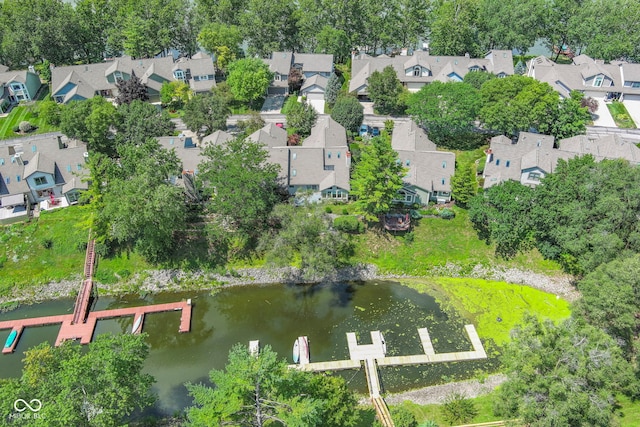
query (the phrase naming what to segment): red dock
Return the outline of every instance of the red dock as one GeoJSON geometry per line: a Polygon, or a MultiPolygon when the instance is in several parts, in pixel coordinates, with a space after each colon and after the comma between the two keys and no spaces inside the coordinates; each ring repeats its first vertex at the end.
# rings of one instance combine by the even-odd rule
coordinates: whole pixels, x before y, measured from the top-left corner
{"type": "Polygon", "coordinates": [[[0,322],[0,330],[9,329],[16,332],[16,336],[12,344],[8,347],[3,347],[2,353],[7,354],[13,352],[25,327],[34,326],[41,326],[60,323],[61,327],[55,343],[56,347],[66,340],[80,340],[80,344],[88,344],[92,340],[97,320],[129,316],[134,316],[134,329],[131,333],[141,333],[146,314],[151,313],[181,310],[181,318],[178,332],[182,333],[190,331],[192,307],[191,300],[179,302],[90,312],[90,301],[94,290],[92,278],[96,259],[94,247],[95,242],[90,240],[87,247],[84,270],[85,278],[75,302],[73,314],[59,315],[25,319],[19,319],[0,322]]]}
{"type": "MultiPolygon", "coordinates": [[[[14,351],[24,327],[41,326],[60,323],[61,327],[56,342],[56,347],[66,340],[80,340],[80,344],[88,344],[92,340],[96,324],[98,320],[120,317],[133,316],[135,320],[141,315],[145,320],[146,314],[171,311],[181,311],[181,317],[178,332],[190,332],[190,327],[192,307],[191,300],[186,301],[109,310],[94,311],[90,313],[85,323],[72,324],[73,315],[71,314],[12,320],[0,322],[0,330],[7,329],[17,330],[18,334],[11,347],[4,347],[2,352],[6,354],[14,351]]],[[[138,333],[142,330],[143,324],[134,332],[138,333]]]]}

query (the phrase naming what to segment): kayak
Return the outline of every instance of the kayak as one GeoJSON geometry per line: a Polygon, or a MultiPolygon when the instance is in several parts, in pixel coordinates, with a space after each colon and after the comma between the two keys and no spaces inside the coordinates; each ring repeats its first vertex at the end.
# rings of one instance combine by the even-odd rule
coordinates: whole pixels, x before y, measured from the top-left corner
{"type": "Polygon", "coordinates": [[[7,348],[11,347],[17,337],[17,331],[15,330],[13,330],[8,337],[5,343],[4,347],[7,348]]]}

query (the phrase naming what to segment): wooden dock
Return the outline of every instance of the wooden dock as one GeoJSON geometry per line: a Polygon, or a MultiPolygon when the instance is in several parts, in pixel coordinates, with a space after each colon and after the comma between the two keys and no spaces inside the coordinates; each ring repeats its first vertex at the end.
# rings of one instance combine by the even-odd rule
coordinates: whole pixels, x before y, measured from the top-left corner
{"type": "MultiPolygon", "coordinates": [[[[60,315],[23,319],[10,320],[0,322],[0,330],[9,329],[18,331],[18,334],[11,347],[5,347],[2,352],[6,354],[14,351],[24,328],[57,324],[62,324],[55,343],[56,347],[66,340],[79,340],[81,344],[88,344],[93,337],[97,321],[111,318],[133,316],[135,321],[139,316],[145,316],[150,313],[173,311],[181,311],[181,317],[178,332],[182,333],[190,331],[192,308],[191,300],[179,302],[143,306],[91,312],[84,323],[73,324],[73,314],[60,315]]],[[[138,333],[142,329],[144,321],[138,329],[138,333]]]]}
{"type": "Polygon", "coordinates": [[[470,351],[444,353],[436,354],[427,328],[419,328],[418,332],[424,352],[423,354],[400,356],[386,356],[386,345],[380,331],[370,331],[372,344],[358,344],[356,334],[352,332],[346,334],[350,360],[345,360],[322,362],[315,362],[297,365],[289,365],[289,367],[307,371],[333,371],[349,369],[360,369],[364,363],[368,387],[371,399],[379,419],[385,427],[393,427],[394,425],[385,402],[381,395],[382,391],[378,368],[386,366],[402,366],[485,359],[487,355],[473,325],[465,325],[466,332],[472,347],[470,351]]]}
{"type": "Polygon", "coordinates": [[[134,324],[140,323],[132,333],[141,333],[146,314],[160,312],[181,310],[181,318],[178,333],[190,332],[192,309],[191,299],[181,302],[169,303],[100,311],[90,312],[90,302],[94,292],[93,276],[96,261],[95,246],[95,241],[90,239],[87,246],[84,269],[84,279],[76,300],[72,314],[23,319],[19,319],[0,322],[0,330],[9,329],[18,333],[11,346],[3,347],[2,354],[8,354],[14,351],[25,327],[43,326],[53,324],[62,324],[55,343],[56,347],[66,340],[79,340],[81,344],[88,344],[92,340],[97,322],[99,320],[119,317],[134,316],[134,324]]]}

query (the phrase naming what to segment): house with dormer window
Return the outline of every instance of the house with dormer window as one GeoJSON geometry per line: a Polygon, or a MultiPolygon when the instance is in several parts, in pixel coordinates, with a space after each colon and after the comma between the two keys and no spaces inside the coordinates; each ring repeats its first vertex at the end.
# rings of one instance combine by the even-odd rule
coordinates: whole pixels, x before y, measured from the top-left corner
{"type": "Polygon", "coordinates": [[[7,71],[5,66],[4,71],[0,70],[0,113],[4,113],[8,111],[9,107],[22,101],[29,101],[34,99],[42,85],[40,78],[33,70],[7,71]]]}
{"type": "MultiPolygon", "coordinates": [[[[328,79],[333,71],[333,55],[325,54],[307,54],[291,52],[273,52],[269,58],[263,60],[269,67],[270,71],[274,73],[274,79],[268,90],[269,94],[278,95],[284,95],[288,94],[288,77],[291,69],[294,68],[300,70],[305,81],[315,76],[319,76],[328,79]]],[[[320,81],[326,83],[326,80],[320,79],[320,81]]]]}
{"type": "Polygon", "coordinates": [[[63,136],[64,135],[37,136],[33,139],[9,141],[6,145],[0,146],[0,223],[8,223],[25,219],[31,206],[39,204],[42,209],[62,207],[77,203],[81,193],[88,188],[89,171],[87,166],[88,156],[86,144],[63,136]]]}
{"type": "Polygon", "coordinates": [[[88,99],[94,96],[102,96],[108,98],[114,98],[117,94],[116,82],[120,79],[129,80],[134,73],[147,88],[149,98],[151,102],[159,100],[160,89],[165,82],[182,81],[188,84],[195,93],[209,92],[215,85],[215,69],[211,57],[199,52],[191,58],[180,58],[174,61],[172,57],[167,57],[143,59],[135,59],[125,56],[101,63],[58,67],[52,67],[52,98],[59,103],[67,103],[71,101],[88,99]]]}
{"type": "Polygon", "coordinates": [[[368,78],[375,71],[381,72],[386,66],[392,66],[402,84],[411,92],[417,92],[421,87],[434,81],[448,82],[453,81],[462,81],[467,72],[490,72],[495,74],[500,78],[514,73],[513,61],[511,52],[504,50],[492,50],[483,58],[471,58],[467,55],[463,56],[443,56],[431,55],[426,51],[416,51],[411,55],[399,55],[391,57],[386,55],[381,55],[374,57],[367,55],[354,55],[352,59],[352,70],[349,91],[365,99],[368,95],[368,78]]]}
{"type": "Polygon", "coordinates": [[[409,205],[417,204],[425,205],[430,202],[445,203],[451,201],[451,178],[455,171],[455,154],[451,152],[438,151],[435,143],[430,140],[425,131],[412,121],[398,122],[394,127],[391,142],[392,147],[398,154],[398,161],[407,171],[403,181],[403,187],[399,190],[394,202],[409,205]]]}

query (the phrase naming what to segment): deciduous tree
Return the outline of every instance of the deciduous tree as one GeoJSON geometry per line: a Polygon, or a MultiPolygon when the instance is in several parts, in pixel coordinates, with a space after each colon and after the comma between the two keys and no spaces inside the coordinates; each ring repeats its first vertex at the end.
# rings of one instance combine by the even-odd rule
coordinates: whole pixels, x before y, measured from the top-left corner
{"type": "Polygon", "coordinates": [[[101,234],[97,237],[117,249],[134,249],[152,263],[168,259],[175,246],[174,231],[183,229],[185,221],[185,202],[182,189],[169,181],[170,177],[180,176],[182,169],[181,164],[174,152],[162,148],[156,140],[151,139],[140,145],[122,144],[118,146],[118,159],[109,160],[119,166],[92,170],[92,179],[102,183],[100,190],[101,196],[96,202],[101,204],[97,214],[97,225],[94,230],[101,234]],[[101,170],[109,174],[100,174],[101,170]]]}
{"type": "Polygon", "coordinates": [[[226,130],[227,126],[226,122],[231,112],[227,99],[217,93],[210,93],[208,94],[201,94],[193,96],[186,104],[184,108],[185,112],[183,120],[188,129],[200,136],[209,134],[217,130],[226,130]]]}
{"type": "Polygon", "coordinates": [[[468,53],[473,57],[477,57],[483,54],[482,50],[478,42],[477,34],[479,22],[479,0],[453,0],[451,1],[437,1],[434,10],[434,18],[430,27],[430,52],[434,55],[460,56],[468,53]]]}
{"type": "Polygon", "coordinates": [[[204,159],[199,168],[201,178],[205,184],[204,191],[210,195],[208,209],[213,213],[220,215],[234,228],[249,236],[257,236],[266,225],[270,212],[278,200],[278,176],[279,166],[268,162],[269,154],[260,144],[239,138],[228,142],[223,146],[208,146],[203,153],[204,159]]]}
{"type": "Polygon", "coordinates": [[[317,113],[313,106],[312,106],[306,102],[300,103],[296,102],[289,109],[286,114],[287,125],[290,131],[299,135],[304,138],[310,135],[311,131],[317,120],[317,113]]]}
{"type": "Polygon", "coordinates": [[[622,392],[635,381],[631,366],[622,358],[620,349],[613,340],[602,331],[576,319],[570,319],[557,326],[550,321],[540,322],[533,318],[528,318],[524,325],[516,329],[503,357],[503,361],[508,379],[500,388],[496,409],[500,415],[511,418],[518,418],[523,424],[539,426],[558,425],[569,426],[612,426],[617,392],[622,392]]]}
{"type": "Polygon", "coordinates": [[[103,153],[111,156],[115,154],[114,136],[112,130],[117,118],[116,115],[116,108],[102,97],[95,97],[85,101],[75,101],[68,104],[63,107],[60,115],[60,128],[63,133],[69,137],[78,139],[87,142],[89,150],[103,153]]]}
{"type": "Polygon", "coordinates": [[[188,84],[188,83],[180,81],[173,81],[169,82],[166,82],[162,84],[160,92],[160,99],[163,105],[174,110],[182,108],[189,100],[193,96],[193,92],[188,84]]]}
{"type": "Polygon", "coordinates": [[[486,127],[503,133],[507,135],[515,135],[520,131],[529,131],[532,127],[541,133],[551,133],[553,122],[557,115],[559,100],[557,92],[546,83],[539,82],[532,78],[518,75],[514,75],[503,78],[490,80],[483,84],[480,90],[482,101],[482,106],[480,112],[480,118],[486,127]]]}
{"type": "Polygon", "coordinates": [[[53,425],[76,426],[120,426],[132,412],[149,406],[155,401],[150,389],[154,380],[152,376],[142,371],[149,349],[145,335],[120,334],[116,335],[99,334],[87,349],[69,341],[58,347],[53,347],[45,342],[25,352],[24,365],[20,379],[0,379],[0,417],[4,425],[31,426],[53,425]],[[37,417],[9,417],[14,413],[14,401],[21,395],[27,399],[36,398],[42,402],[37,417]]]}
{"type": "Polygon", "coordinates": [[[285,360],[278,360],[277,355],[268,345],[256,356],[251,355],[246,347],[236,344],[229,353],[229,361],[224,371],[212,370],[209,375],[214,388],[200,384],[187,384],[187,388],[194,399],[195,405],[187,410],[187,417],[190,425],[194,427],[217,425],[226,423],[248,426],[260,426],[274,424],[335,427],[340,426],[353,427],[358,420],[353,395],[347,390],[343,380],[336,377],[328,380],[317,378],[315,374],[288,368],[285,360]]]}
{"type": "Polygon", "coordinates": [[[117,143],[122,144],[128,143],[140,145],[145,143],[148,138],[170,135],[173,131],[175,127],[167,112],[159,110],[153,105],[139,100],[135,100],[129,104],[122,104],[117,109],[117,119],[115,126],[117,131],[116,136],[117,143]]]}
{"type": "Polygon", "coordinates": [[[480,96],[477,90],[473,86],[463,83],[454,82],[442,83],[437,81],[424,86],[420,90],[409,97],[407,102],[408,106],[407,111],[416,122],[427,129],[430,139],[439,144],[450,145],[455,137],[473,130],[475,120],[480,110],[480,96]]]}
{"type": "Polygon", "coordinates": [[[399,159],[397,152],[392,149],[389,135],[383,135],[372,138],[370,142],[362,148],[359,161],[355,165],[351,180],[351,195],[356,198],[355,205],[360,213],[364,215],[367,220],[376,220],[379,215],[389,212],[393,199],[397,196],[398,189],[402,188],[404,175],[406,171],[399,159]]]}
{"type": "Polygon", "coordinates": [[[236,100],[251,103],[265,96],[267,89],[273,78],[273,74],[265,63],[261,60],[257,58],[244,58],[231,63],[228,67],[228,75],[227,82],[236,100]]]}
{"type": "Polygon", "coordinates": [[[506,258],[514,257],[520,250],[529,249],[533,244],[534,232],[531,217],[531,213],[533,209],[533,190],[515,181],[506,181],[496,186],[490,187],[484,194],[480,194],[471,199],[469,203],[469,217],[480,238],[496,245],[496,254],[506,258]]]}
{"type": "Polygon", "coordinates": [[[586,126],[592,119],[587,107],[582,106],[582,102],[583,94],[576,91],[572,91],[571,96],[567,98],[562,99],[559,104],[556,118],[551,124],[551,133],[558,140],[578,135],[582,135],[586,133],[586,126]]]}
{"type": "Polygon", "coordinates": [[[271,216],[271,221],[276,227],[262,237],[260,249],[265,250],[267,262],[272,265],[281,266],[290,266],[296,259],[300,259],[300,269],[303,276],[309,279],[317,279],[335,271],[349,254],[350,246],[344,234],[331,230],[332,220],[326,213],[322,212],[320,206],[297,207],[292,205],[280,204],[274,210],[271,216]]]}
{"type": "Polygon", "coordinates": [[[217,22],[212,22],[203,27],[198,36],[198,41],[203,48],[208,52],[216,56],[216,67],[221,70],[226,70],[228,64],[240,58],[241,54],[240,46],[243,40],[240,27],[233,25],[227,25],[217,22]]]}
{"type": "Polygon", "coordinates": [[[331,112],[332,119],[339,123],[349,132],[356,134],[362,123],[364,118],[363,107],[355,97],[348,95],[338,98],[331,112]]]}

